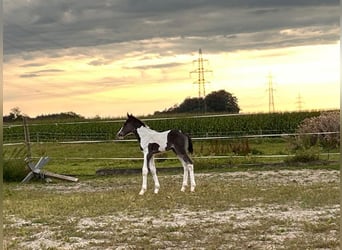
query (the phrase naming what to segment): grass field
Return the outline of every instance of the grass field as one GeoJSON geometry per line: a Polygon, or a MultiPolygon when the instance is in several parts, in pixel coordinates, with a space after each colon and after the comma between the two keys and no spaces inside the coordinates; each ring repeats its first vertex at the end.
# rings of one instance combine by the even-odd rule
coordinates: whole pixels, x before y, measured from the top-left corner
{"type": "MultiPolygon", "coordinates": [[[[142,154],[137,142],[117,142],[95,143],[91,144],[85,143],[66,144],[56,143],[36,143],[32,145],[32,155],[37,158],[43,156],[47,156],[51,159],[44,169],[61,174],[76,175],[81,178],[84,176],[91,176],[95,175],[96,170],[104,168],[141,168],[142,164],[142,159],[134,160],[115,160],[110,158],[142,158],[142,154]]],[[[290,158],[294,153],[291,149],[291,144],[289,138],[277,138],[267,139],[252,139],[248,140],[250,151],[247,155],[244,152],[234,153],[230,150],[232,145],[243,145],[247,141],[241,140],[222,140],[200,141],[194,141],[194,153],[192,156],[195,160],[195,168],[202,171],[227,166],[236,166],[237,164],[274,163],[278,163],[290,158]],[[220,159],[206,159],[200,157],[210,157],[213,156],[223,156],[226,158],[220,159]],[[277,155],[281,155],[281,157],[274,157],[277,155]]],[[[156,167],[180,167],[179,161],[175,157],[174,152],[168,152],[157,157],[169,158],[167,160],[157,160],[156,167]]],[[[11,152],[17,150],[21,153],[15,157],[25,158],[27,148],[23,145],[14,145],[4,147],[5,154],[4,158],[10,158],[11,152]]],[[[338,160],[340,155],[325,155],[328,151],[323,148],[317,148],[316,154],[322,160],[338,160]]],[[[329,151],[331,153],[338,153],[338,149],[329,151]]]]}
{"type": "MultiPolygon", "coordinates": [[[[12,182],[4,182],[4,249],[40,249],[44,250],[65,249],[88,249],[92,250],[113,249],[338,249],[340,207],[339,202],[339,187],[340,177],[338,162],[327,165],[316,165],[312,163],[288,165],[277,164],[291,157],[291,146],[287,138],[249,140],[248,144],[251,150],[248,154],[231,152],[232,144],[246,143],[234,140],[206,141],[194,141],[195,174],[197,185],[196,193],[180,192],[183,172],[176,168],[170,172],[159,172],[161,188],[158,195],[153,195],[153,181],[149,175],[147,194],[142,197],[138,195],[141,185],[141,172],[128,175],[100,176],[95,175],[96,170],[103,168],[140,168],[143,160],[114,160],[108,158],[123,157],[142,157],[137,142],[112,142],[93,144],[36,143],[32,145],[32,154],[36,157],[47,155],[52,159],[44,169],[63,174],[76,175],[80,180],[77,184],[53,180],[52,184],[41,181],[32,181],[27,184],[12,182]],[[223,159],[204,159],[200,156],[228,156],[223,159]],[[280,154],[286,157],[259,158],[259,156],[276,155],[280,154]]],[[[26,154],[24,145],[5,146],[5,158],[18,151],[16,162],[25,167],[22,161],[26,154]]],[[[180,163],[175,159],[157,160],[156,167],[179,167],[180,163]]],[[[338,155],[322,155],[329,152],[319,147],[318,152],[320,160],[338,160],[338,155]]],[[[165,157],[174,157],[172,152],[160,156],[165,157]]]]}
{"type": "Polygon", "coordinates": [[[158,195],[153,195],[152,179],[149,178],[148,192],[142,197],[138,195],[141,182],[140,174],[121,176],[86,178],[77,183],[55,182],[47,184],[40,182],[33,182],[24,185],[12,183],[4,183],[4,249],[147,249],[338,249],[340,207],[339,206],[339,174],[338,170],[310,169],[299,170],[278,170],[260,171],[196,173],[197,189],[195,193],[180,192],[181,182],[181,175],[160,173],[161,190],[158,195]]]}

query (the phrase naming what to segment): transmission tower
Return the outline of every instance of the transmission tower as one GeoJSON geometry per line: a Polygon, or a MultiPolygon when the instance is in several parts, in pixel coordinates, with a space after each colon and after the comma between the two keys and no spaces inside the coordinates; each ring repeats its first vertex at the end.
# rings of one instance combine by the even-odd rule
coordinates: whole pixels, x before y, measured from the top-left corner
{"type": "Polygon", "coordinates": [[[275,112],[274,104],[274,100],[273,91],[274,91],[273,84],[273,77],[271,73],[269,73],[268,78],[268,90],[267,90],[269,93],[269,111],[270,113],[275,112]]]}
{"type": "Polygon", "coordinates": [[[199,98],[203,97],[203,99],[206,95],[205,86],[206,83],[210,83],[209,82],[205,80],[205,73],[212,72],[212,70],[210,70],[204,69],[204,62],[208,62],[208,60],[207,59],[203,59],[202,55],[202,51],[200,47],[199,52],[199,54],[198,59],[193,61],[193,63],[197,63],[197,69],[190,72],[190,75],[194,73],[196,73],[198,77],[197,81],[194,82],[194,84],[198,84],[198,96],[199,98]]]}
{"type": "Polygon", "coordinates": [[[302,111],[302,105],[303,103],[302,98],[300,94],[299,92],[298,95],[296,99],[298,100],[296,102],[298,111],[302,111]]]}

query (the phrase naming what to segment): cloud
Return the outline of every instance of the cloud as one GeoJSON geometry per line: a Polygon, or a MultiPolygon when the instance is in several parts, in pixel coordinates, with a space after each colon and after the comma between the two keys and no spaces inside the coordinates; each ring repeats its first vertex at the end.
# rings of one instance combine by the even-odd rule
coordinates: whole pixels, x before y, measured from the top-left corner
{"type": "MultiPolygon", "coordinates": [[[[121,107],[120,98],[127,95],[131,102],[138,101],[145,96],[151,98],[150,93],[166,93],[171,96],[163,99],[170,101],[162,107],[170,106],[183,98],[182,94],[187,95],[197,90],[187,73],[192,70],[191,63],[197,56],[199,47],[212,63],[219,60],[220,66],[224,65],[230,73],[234,73],[232,68],[239,60],[231,62],[230,55],[243,54],[244,50],[248,51],[248,60],[258,60],[257,65],[262,58],[281,57],[281,53],[286,53],[281,48],[320,44],[332,44],[339,40],[339,18],[340,12],[338,0],[199,0],[104,0],[100,1],[88,0],[27,0],[3,0],[4,54],[4,88],[4,104],[8,107],[22,105],[30,106],[33,99],[37,103],[36,108],[39,110],[46,107],[40,101],[80,108],[83,105],[69,104],[70,100],[84,102],[85,110],[89,109],[89,98],[108,103],[109,108],[114,103],[121,107]],[[253,51],[262,51],[269,54],[253,54],[253,51]],[[172,95],[174,88],[179,92],[172,95]],[[227,63],[232,63],[228,68],[227,63]],[[132,94],[138,93],[139,97],[132,94]]],[[[101,105],[91,105],[98,110],[102,109],[101,105]]],[[[246,62],[240,62],[245,67],[246,62]]]]}
{"type": "Polygon", "coordinates": [[[25,78],[30,78],[39,77],[40,75],[39,74],[31,73],[24,73],[26,74],[22,74],[18,77],[25,78]]]}
{"type": "Polygon", "coordinates": [[[165,69],[181,66],[186,64],[184,63],[163,63],[161,64],[146,64],[138,66],[126,67],[124,68],[129,69],[136,69],[140,70],[151,69],[162,69],[167,68],[165,69]]]}
{"type": "MultiPolygon", "coordinates": [[[[209,47],[211,51],[249,48],[252,43],[260,47],[269,47],[274,40],[274,46],[294,45],[298,42],[304,44],[323,37],[323,41],[331,42],[339,39],[339,33],[334,33],[339,23],[339,1],[335,0],[289,0],[276,1],[266,0],[249,0],[245,1],[231,0],[211,0],[197,1],[169,0],[165,1],[153,0],[144,1],[139,0],[99,1],[85,0],[81,1],[73,0],[54,1],[36,0],[27,1],[13,0],[4,0],[4,51],[5,55],[30,51],[60,49],[80,47],[95,47],[102,45],[128,43],[146,40],[158,38],[165,40],[172,38],[184,38],[182,45],[176,44],[176,52],[187,53],[199,47],[209,47]],[[286,39],[283,43],[275,34],[284,29],[300,29],[304,31],[313,27],[320,29],[321,33],[310,33],[299,41],[295,39],[286,39]],[[232,40],[222,39],[236,37],[237,43],[230,47],[226,44],[232,40]],[[193,37],[199,38],[200,43],[193,44],[193,37]],[[257,38],[257,42],[245,39],[257,38]],[[258,33],[263,39],[258,38],[258,33]]],[[[93,60],[90,65],[98,65],[109,63],[106,61],[93,60]]],[[[149,49],[162,54],[164,50],[157,46],[149,49]]],[[[135,50],[144,49],[136,45],[135,50]]]]}
{"type": "Polygon", "coordinates": [[[64,70],[56,69],[44,69],[46,70],[42,70],[34,71],[30,72],[19,75],[19,77],[24,78],[31,78],[38,77],[48,75],[50,75],[45,73],[55,73],[64,72],[64,70]]]}
{"type": "Polygon", "coordinates": [[[93,60],[88,63],[88,65],[94,66],[98,66],[107,65],[112,63],[112,60],[98,59],[94,60],[93,60]]]}
{"type": "Polygon", "coordinates": [[[24,68],[27,67],[40,67],[45,65],[46,64],[38,63],[29,63],[25,64],[19,66],[24,68]]]}

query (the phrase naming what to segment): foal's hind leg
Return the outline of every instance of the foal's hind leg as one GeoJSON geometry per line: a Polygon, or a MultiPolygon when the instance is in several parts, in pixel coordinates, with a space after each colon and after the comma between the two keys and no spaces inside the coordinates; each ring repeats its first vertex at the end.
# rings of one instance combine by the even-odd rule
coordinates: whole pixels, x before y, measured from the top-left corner
{"type": "Polygon", "coordinates": [[[184,192],[188,184],[188,177],[190,174],[190,182],[191,186],[190,191],[193,192],[194,192],[196,184],[195,182],[194,173],[194,169],[193,164],[191,160],[187,154],[186,153],[184,154],[178,155],[178,157],[180,160],[183,166],[184,171],[183,180],[181,191],[184,192]]]}
{"type": "Polygon", "coordinates": [[[196,184],[195,182],[194,171],[194,167],[192,163],[190,164],[188,164],[189,173],[190,177],[191,187],[190,191],[193,192],[195,191],[196,184]]]}
{"type": "Polygon", "coordinates": [[[188,185],[188,173],[189,173],[187,164],[185,162],[183,159],[184,158],[178,157],[182,164],[184,172],[183,175],[183,181],[181,190],[183,193],[188,185]]]}

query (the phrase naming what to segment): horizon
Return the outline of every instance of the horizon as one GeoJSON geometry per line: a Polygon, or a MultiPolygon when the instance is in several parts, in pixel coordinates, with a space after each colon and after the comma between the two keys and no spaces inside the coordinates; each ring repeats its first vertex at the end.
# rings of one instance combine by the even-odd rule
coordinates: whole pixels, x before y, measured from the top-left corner
{"type": "Polygon", "coordinates": [[[31,117],[46,114],[71,111],[86,117],[120,117],[129,112],[141,117],[167,109],[182,102],[185,98],[199,97],[195,74],[190,77],[190,72],[197,69],[193,61],[198,59],[198,50],[202,49],[204,59],[209,60],[204,66],[206,70],[214,72],[205,75],[207,93],[223,89],[236,96],[242,113],[267,113],[269,109],[268,88],[268,74],[272,75],[275,112],[289,112],[301,110],[332,110],[340,108],[339,21],[339,4],[338,0],[318,1],[279,1],[275,3],[248,1],[243,3],[232,1],[203,1],[199,3],[144,1],[133,3],[122,1],[88,1],[63,3],[34,0],[24,2],[17,0],[4,1],[4,11],[3,114],[9,114],[12,108],[19,107],[21,111],[31,117]]]}
{"type": "MultiPolygon", "coordinates": [[[[151,114],[142,115],[130,114],[140,118],[147,118],[147,120],[152,119],[152,120],[157,119],[167,119],[190,118],[212,117],[247,115],[277,114],[290,113],[301,113],[321,112],[319,113],[329,112],[340,111],[339,107],[338,109],[320,109],[302,110],[280,111],[271,112],[267,111],[263,112],[241,112],[237,113],[219,112],[202,112],[186,113],[158,114],[151,113],[151,114]],[[162,115],[162,118],[157,116],[162,115]],[[152,118],[156,116],[159,118],[152,118]],[[164,116],[168,114],[170,116],[164,116]]],[[[97,116],[89,117],[85,116],[80,113],[78,113],[71,111],[60,111],[62,112],[52,113],[40,114],[36,116],[29,116],[21,112],[20,115],[30,119],[45,119],[40,116],[45,116],[60,115],[68,113],[72,113],[76,115],[81,119],[90,120],[97,120],[95,119],[105,120],[124,119],[128,116],[126,114],[118,116],[101,116],[95,115],[97,116]]],[[[3,114],[3,117],[10,116],[8,115],[3,114]]],[[[67,121],[70,118],[66,118],[67,121]]],[[[13,120],[16,121],[18,120],[13,120]]]]}

